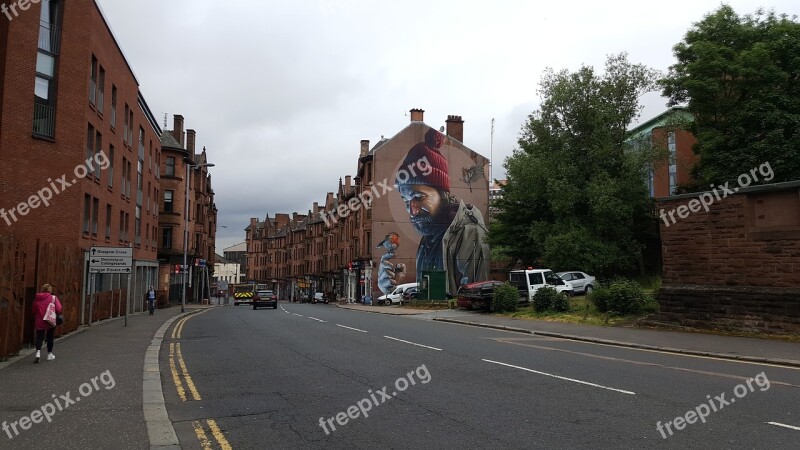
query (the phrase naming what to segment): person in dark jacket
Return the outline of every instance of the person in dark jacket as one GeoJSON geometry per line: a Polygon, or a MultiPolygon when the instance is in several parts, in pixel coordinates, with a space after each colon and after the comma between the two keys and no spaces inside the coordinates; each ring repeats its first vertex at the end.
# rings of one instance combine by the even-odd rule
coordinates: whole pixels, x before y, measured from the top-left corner
{"type": "Polygon", "coordinates": [[[50,303],[54,303],[56,314],[62,314],[62,306],[59,300],[52,292],[52,287],[48,284],[44,284],[40,292],[36,294],[32,307],[35,322],[34,326],[35,330],[35,340],[36,350],[34,363],[38,363],[40,359],[40,354],[44,339],[46,338],[48,354],[47,360],[54,360],[55,356],[53,353],[55,327],[44,320],[44,316],[50,303]]]}

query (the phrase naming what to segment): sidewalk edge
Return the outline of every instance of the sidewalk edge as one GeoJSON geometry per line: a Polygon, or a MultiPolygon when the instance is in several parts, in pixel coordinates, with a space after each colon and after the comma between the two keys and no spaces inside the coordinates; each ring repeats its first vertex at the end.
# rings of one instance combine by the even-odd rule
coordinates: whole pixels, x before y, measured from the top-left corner
{"type": "Polygon", "coordinates": [[[748,362],[800,368],[800,361],[730,354],[724,353],[700,351],[667,347],[656,346],[597,338],[573,335],[560,333],[540,331],[469,321],[447,318],[434,318],[431,320],[480,327],[498,329],[548,337],[553,337],[571,340],[596,343],[620,347],[624,347],[644,350],[648,350],[687,355],[709,357],[727,360],[748,362]]]}
{"type": "Polygon", "coordinates": [[[377,314],[391,315],[398,316],[411,316],[416,315],[425,314],[425,312],[417,312],[401,313],[397,313],[378,311],[367,310],[363,309],[349,308],[346,306],[342,306],[336,303],[331,303],[338,308],[350,310],[370,313],[377,314]]]}
{"type": "Polygon", "coordinates": [[[151,449],[181,448],[179,440],[167,412],[163,395],[163,388],[161,383],[159,362],[161,345],[168,329],[175,321],[200,311],[182,312],[167,320],[155,333],[145,354],[143,374],[143,412],[151,449]],[[159,382],[153,382],[152,377],[157,377],[159,382]],[[157,400],[153,401],[154,396],[157,400]]]}

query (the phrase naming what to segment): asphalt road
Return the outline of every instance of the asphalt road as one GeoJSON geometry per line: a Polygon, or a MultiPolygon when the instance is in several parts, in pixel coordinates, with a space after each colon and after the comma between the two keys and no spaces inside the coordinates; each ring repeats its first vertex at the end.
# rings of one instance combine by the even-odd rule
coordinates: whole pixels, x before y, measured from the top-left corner
{"type": "Polygon", "coordinates": [[[365,313],[323,305],[280,303],[279,308],[253,310],[247,306],[217,308],[187,319],[174,339],[169,334],[161,350],[162,381],[168,412],[184,448],[282,449],[299,448],[611,448],[800,449],[800,430],[783,426],[800,427],[800,370],[607,346],[443,323],[418,318],[365,313]],[[172,346],[175,375],[170,369],[170,350],[172,346]],[[181,384],[186,401],[182,400],[175,385],[181,384]],[[188,384],[181,365],[192,380],[188,384]]]}

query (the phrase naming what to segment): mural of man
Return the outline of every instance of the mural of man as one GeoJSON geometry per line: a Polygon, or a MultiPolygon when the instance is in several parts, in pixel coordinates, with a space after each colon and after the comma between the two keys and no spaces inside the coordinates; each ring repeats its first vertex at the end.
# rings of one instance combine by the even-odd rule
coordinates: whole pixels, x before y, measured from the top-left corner
{"type": "MultiPolygon", "coordinates": [[[[439,150],[445,140],[444,135],[431,128],[425,135],[425,141],[417,144],[410,149],[396,177],[395,185],[404,202],[412,224],[421,237],[416,257],[416,280],[421,279],[423,270],[443,270],[447,272],[447,291],[454,295],[462,284],[488,279],[489,273],[490,253],[486,238],[487,230],[480,210],[476,207],[465,203],[451,194],[447,160],[439,150]]],[[[391,285],[394,272],[391,264],[382,263],[379,268],[379,286],[391,285]]]]}

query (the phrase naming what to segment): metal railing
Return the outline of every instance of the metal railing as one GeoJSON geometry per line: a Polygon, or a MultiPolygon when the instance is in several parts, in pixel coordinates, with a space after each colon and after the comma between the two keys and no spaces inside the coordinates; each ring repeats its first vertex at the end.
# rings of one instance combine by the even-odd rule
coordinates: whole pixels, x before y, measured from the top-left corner
{"type": "Polygon", "coordinates": [[[60,43],[60,34],[61,28],[55,25],[45,21],[40,21],[40,30],[38,46],[41,49],[55,55],[59,55],[60,43]]]}
{"type": "Polygon", "coordinates": [[[54,137],[55,127],[55,108],[50,106],[39,103],[34,103],[33,133],[41,136],[54,137]]]}

